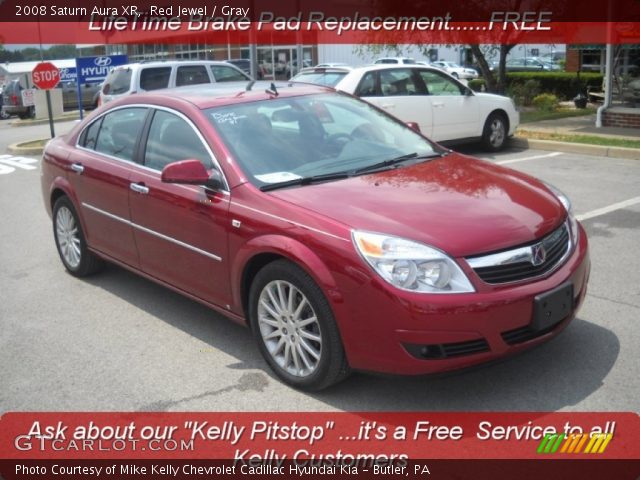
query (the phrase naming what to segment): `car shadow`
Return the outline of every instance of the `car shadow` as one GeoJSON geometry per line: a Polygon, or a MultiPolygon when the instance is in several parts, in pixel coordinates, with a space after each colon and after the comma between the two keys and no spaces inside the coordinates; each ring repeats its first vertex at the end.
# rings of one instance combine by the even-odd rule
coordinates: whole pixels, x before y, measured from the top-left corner
{"type": "MultiPolygon", "coordinates": [[[[307,394],[335,409],[350,411],[550,411],[570,409],[598,390],[615,363],[620,351],[620,343],[614,332],[579,317],[558,337],[534,349],[500,362],[474,369],[438,376],[401,377],[356,373],[340,384],[322,392],[307,394]]],[[[201,304],[116,266],[109,265],[103,273],[85,280],[96,287],[103,289],[168,324],[233,357],[239,361],[218,368],[238,370],[239,384],[249,379],[260,382],[259,392],[278,381],[261,357],[250,331],[201,304]],[[259,372],[247,376],[250,370],[259,372]]],[[[145,406],[147,410],[166,410],[162,402],[145,406]]],[[[295,403],[287,408],[295,411],[295,403]]]]}

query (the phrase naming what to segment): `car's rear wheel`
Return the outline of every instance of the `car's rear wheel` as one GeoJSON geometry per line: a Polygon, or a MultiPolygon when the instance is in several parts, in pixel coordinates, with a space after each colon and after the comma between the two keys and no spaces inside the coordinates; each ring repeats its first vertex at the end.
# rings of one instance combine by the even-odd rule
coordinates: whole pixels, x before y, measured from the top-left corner
{"type": "Polygon", "coordinates": [[[489,115],[484,126],[482,140],[483,146],[490,151],[498,151],[505,147],[508,134],[508,128],[507,121],[504,115],[498,112],[494,112],[489,115]]]}
{"type": "Polygon", "coordinates": [[[457,79],[459,78],[459,74],[457,72],[453,72],[452,75],[453,77],[457,79]]]}
{"type": "Polygon", "coordinates": [[[88,249],[84,234],[75,209],[68,197],[63,196],[56,201],[53,208],[53,227],[56,246],[62,262],[65,267],[72,275],[80,277],[87,276],[100,270],[104,263],[88,249]]]}
{"type": "Polygon", "coordinates": [[[319,390],[337,383],[348,375],[349,370],[339,332],[330,306],[322,291],[309,275],[296,265],[285,260],[279,260],[265,266],[256,276],[251,286],[249,301],[251,327],[258,343],[261,353],[278,377],[294,387],[307,390],[319,390]]]}

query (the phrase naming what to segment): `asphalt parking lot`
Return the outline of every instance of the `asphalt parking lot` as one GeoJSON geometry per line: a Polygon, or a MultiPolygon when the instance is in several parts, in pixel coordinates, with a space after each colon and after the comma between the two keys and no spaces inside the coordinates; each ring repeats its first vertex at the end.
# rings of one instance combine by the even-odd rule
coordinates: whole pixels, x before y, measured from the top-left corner
{"type": "MultiPolygon", "coordinates": [[[[640,314],[640,161],[543,151],[507,151],[490,157],[474,147],[463,147],[463,151],[543,178],[568,194],[589,235],[593,262],[588,297],[575,322],[554,341],[499,364],[444,377],[387,377],[356,374],[333,389],[317,394],[302,393],[287,387],[271,376],[248,331],[195,302],[112,265],[101,274],[81,281],[65,273],[54,246],[50,223],[41,199],[38,162],[32,157],[18,158],[4,154],[7,145],[34,133],[2,123],[0,127],[0,240],[0,411],[157,411],[375,411],[379,410],[534,411],[640,411],[640,334],[637,325],[640,314]]],[[[59,125],[58,132],[66,131],[73,123],[59,125]]]]}

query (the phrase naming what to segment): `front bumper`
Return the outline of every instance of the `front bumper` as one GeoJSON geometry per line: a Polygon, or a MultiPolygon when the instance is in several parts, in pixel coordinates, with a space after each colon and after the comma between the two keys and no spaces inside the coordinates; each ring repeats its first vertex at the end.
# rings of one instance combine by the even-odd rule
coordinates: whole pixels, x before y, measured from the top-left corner
{"type": "Polygon", "coordinates": [[[478,290],[472,294],[431,295],[398,291],[374,276],[368,283],[350,293],[349,300],[355,295],[356,299],[340,306],[337,315],[348,359],[352,368],[362,370],[396,374],[427,374],[459,369],[495,360],[521,351],[551,339],[563,330],[575,316],[585,298],[590,268],[587,237],[582,229],[577,247],[564,264],[549,276],[533,281],[506,286],[488,286],[472,273],[468,273],[478,290]],[[565,283],[573,282],[574,302],[571,314],[547,330],[535,331],[530,328],[533,315],[534,298],[565,283]],[[341,315],[347,307],[347,317],[341,315]]]}

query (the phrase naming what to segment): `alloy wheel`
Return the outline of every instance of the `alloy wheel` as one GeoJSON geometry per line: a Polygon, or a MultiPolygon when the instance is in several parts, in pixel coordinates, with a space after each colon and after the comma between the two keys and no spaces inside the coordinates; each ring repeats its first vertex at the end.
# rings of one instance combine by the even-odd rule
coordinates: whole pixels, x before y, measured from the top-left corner
{"type": "Polygon", "coordinates": [[[61,254],[64,260],[70,268],[75,269],[80,265],[81,259],[81,243],[79,230],[74,217],[71,211],[65,205],[58,209],[56,216],[55,225],[56,236],[61,254]]]}
{"type": "Polygon", "coordinates": [[[306,296],[292,283],[282,280],[274,280],[265,285],[260,294],[258,302],[258,324],[264,345],[274,361],[285,371],[291,375],[298,377],[306,377],[314,373],[318,367],[322,354],[322,338],[319,322],[315,312],[306,296]]]}

